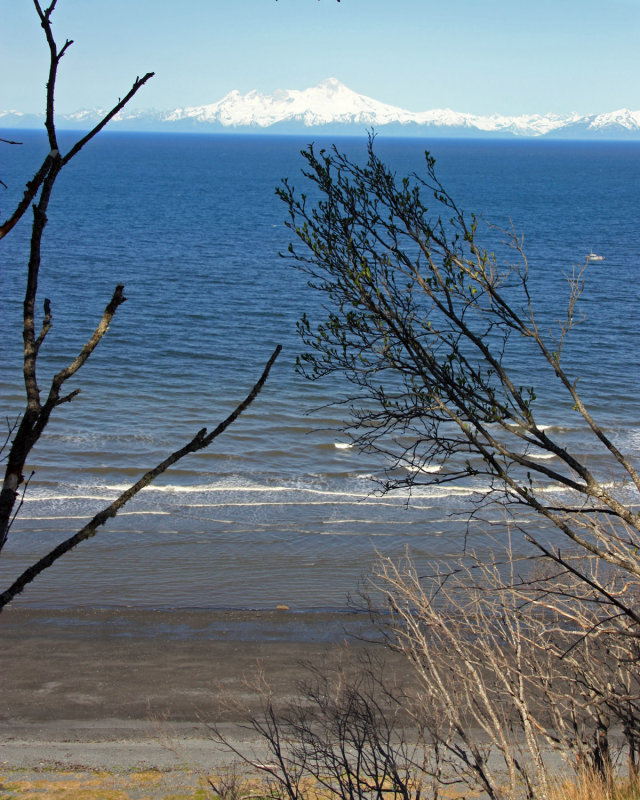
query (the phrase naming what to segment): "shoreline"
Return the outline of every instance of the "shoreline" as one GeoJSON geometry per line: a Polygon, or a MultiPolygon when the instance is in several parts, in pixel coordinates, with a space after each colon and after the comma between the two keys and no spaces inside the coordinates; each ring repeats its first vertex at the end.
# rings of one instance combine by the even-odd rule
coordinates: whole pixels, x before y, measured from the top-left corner
{"type": "MultiPolygon", "coordinates": [[[[264,696],[255,686],[268,686],[276,708],[304,699],[298,686],[308,677],[313,682],[313,669],[356,668],[360,658],[371,659],[374,670],[382,669],[391,683],[409,688],[416,680],[414,668],[404,655],[390,651],[370,638],[374,630],[365,613],[267,611],[213,611],[186,609],[153,612],[139,609],[78,609],[59,610],[7,608],[0,615],[0,669],[3,675],[0,711],[0,787],[6,800],[17,800],[38,785],[39,796],[57,796],[64,784],[70,797],[99,798],[109,789],[125,797],[143,796],[149,800],[196,800],[208,776],[253,775],[257,772],[211,735],[213,726],[233,748],[255,763],[267,763],[272,757],[264,742],[249,725],[252,716],[260,719],[264,696]]],[[[546,753],[549,766],[560,774],[564,765],[558,752],[546,753]]]]}
{"type": "MultiPolygon", "coordinates": [[[[372,629],[366,614],[352,613],[269,611],[237,611],[108,609],[35,610],[8,607],[0,615],[0,668],[3,674],[0,713],[0,767],[4,770],[54,768],[125,770],[153,769],[172,770],[186,763],[197,769],[214,769],[238,759],[209,739],[207,724],[218,724],[233,743],[260,748],[243,724],[261,709],[261,695],[250,686],[260,677],[268,682],[277,700],[294,699],[306,665],[332,668],[365,652],[383,655],[380,646],[369,640],[372,629]]],[[[385,663],[394,661],[393,669],[407,670],[401,659],[384,652],[385,663]]]]}
{"type": "Polygon", "coordinates": [[[116,638],[164,636],[168,638],[247,641],[316,641],[335,642],[368,632],[373,635],[374,631],[367,612],[350,609],[277,607],[267,608],[203,608],[191,607],[177,608],[116,606],[110,607],[39,607],[10,605],[0,612],[0,635],[15,636],[26,628],[31,636],[54,632],[93,636],[99,627],[104,637],[116,638]]]}

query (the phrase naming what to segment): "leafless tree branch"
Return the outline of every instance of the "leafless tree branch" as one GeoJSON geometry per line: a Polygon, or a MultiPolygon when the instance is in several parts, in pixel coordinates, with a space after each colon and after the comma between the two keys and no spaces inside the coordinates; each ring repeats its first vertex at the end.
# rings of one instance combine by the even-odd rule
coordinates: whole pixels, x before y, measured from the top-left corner
{"type": "Polygon", "coordinates": [[[74,535],[61,543],[48,554],[26,570],[9,588],[0,594],[0,609],[6,605],[45,569],[51,566],[56,560],[82,542],[94,536],[99,528],[118,513],[121,508],[143,489],[173,465],[188,454],[194,453],[207,447],[248,408],[264,386],[272,366],[282,349],[279,344],[268,361],[261,376],[244,400],[212,431],[208,434],[206,428],[200,430],[192,440],[181,448],[174,452],[155,467],[144,474],[142,478],[122,493],[111,504],[94,516],[92,520],[74,535]]]}
{"type": "MultiPolygon", "coordinates": [[[[137,77],[129,91],[95,127],[73,145],[66,155],[60,154],[57,136],[54,105],[58,65],[73,41],[67,40],[59,49],[53,36],[51,17],[56,5],[56,0],[44,6],[37,0],[33,0],[49,49],[49,69],[46,94],[46,128],[50,150],[43,163],[27,186],[23,198],[7,221],[0,226],[0,238],[10,231],[33,202],[33,218],[23,311],[23,370],[26,406],[18,424],[9,430],[5,473],[0,496],[0,551],[4,547],[16,514],[22,505],[22,498],[16,507],[21,487],[25,481],[23,474],[28,455],[45,430],[54,409],[73,400],[80,393],[79,388],[62,395],[62,388],[85,364],[106,334],[118,308],[125,301],[123,284],[118,284],[94,332],[73,360],[52,377],[46,401],[42,402],[37,370],[39,353],[53,325],[51,302],[48,298],[44,300],[42,321],[37,335],[36,306],[41,260],[41,244],[47,221],[47,211],[57,177],[70,160],[116,116],[154,74],[149,72],[141,78],[137,77]]],[[[0,609],[39,574],[80,542],[89,538],[126,503],[159,475],[186,455],[206,447],[230,425],[253,401],[261,389],[281,348],[279,344],[266,365],[261,377],[247,396],[224,421],[209,433],[204,428],[188,443],[165,459],[98,514],[76,534],[60,544],[47,555],[31,566],[0,596],[0,609]]]]}

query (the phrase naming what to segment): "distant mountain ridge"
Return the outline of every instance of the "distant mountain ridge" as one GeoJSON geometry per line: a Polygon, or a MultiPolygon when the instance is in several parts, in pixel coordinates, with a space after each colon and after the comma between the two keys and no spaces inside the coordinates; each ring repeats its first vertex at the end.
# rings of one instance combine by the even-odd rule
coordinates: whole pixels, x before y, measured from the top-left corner
{"type": "MultiPolygon", "coordinates": [[[[333,77],[305,90],[279,90],[269,96],[254,90],[244,95],[235,89],[215,103],[179,108],[168,111],[123,111],[111,123],[112,127],[125,130],[168,131],[205,131],[296,133],[311,131],[333,135],[359,133],[372,128],[395,135],[460,136],[501,136],[587,138],[640,138],[640,112],[623,109],[603,114],[582,115],[577,113],[507,116],[497,114],[486,116],[463,113],[445,109],[414,112],[356,93],[333,77]]],[[[99,108],[59,116],[59,127],[88,129],[105,113],[99,108]]],[[[13,111],[0,112],[0,128],[41,127],[45,115],[28,115],[13,111]]]]}

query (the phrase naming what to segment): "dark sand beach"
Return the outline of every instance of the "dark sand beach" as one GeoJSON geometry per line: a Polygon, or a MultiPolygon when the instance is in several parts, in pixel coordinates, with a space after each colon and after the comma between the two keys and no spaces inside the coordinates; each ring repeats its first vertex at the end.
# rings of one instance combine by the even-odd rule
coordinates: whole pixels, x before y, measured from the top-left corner
{"type": "Polygon", "coordinates": [[[380,647],[365,640],[372,634],[367,616],[345,613],[273,611],[129,610],[30,610],[9,607],[0,616],[2,691],[0,731],[1,746],[0,765],[2,771],[55,769],[128,771],[152,768],[166,771],[190,769],[209,771],[234,761],[234,755],[212,742],[206,723],[215,724],[235,743],[260,755],[260,747],[243,725],[251,712],[260,710],[260,696],[250,686],[261,670],[279,700],[295,696],[298,682],[305,673],[304,663],[334,665],[341,659],[357,657],[363,650],[377,652],[380,647]]]}

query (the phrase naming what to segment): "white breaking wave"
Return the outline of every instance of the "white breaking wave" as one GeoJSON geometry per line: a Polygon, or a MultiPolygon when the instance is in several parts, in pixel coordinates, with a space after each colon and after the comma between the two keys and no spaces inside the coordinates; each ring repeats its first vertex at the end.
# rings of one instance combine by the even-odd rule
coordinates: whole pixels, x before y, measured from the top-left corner
{"type": "MultiPolygon", "coordinates": [[[[398,525],[398,520],[363,519],[355,518],[345,518],[343,519],[327,519],[322,521],[324,525],[347,525],[351,524],[362,525],[387,525],[397,527],[398,525]]],[[[403,521],[403,527],[407,525],[416,524],[411,521],[403,521]]],[[[421,520],[419,524],[424,524],[421,520]]]]}
{"type": "Polygon", "coordinates": [[[96,501],[110,503],[116,498],[118,493],[114,490],[112,494],[63,494],[49,493],[45,491],[38,492],[36,488],[30,488],[29,492],[23,499],[24,504],[46,501],[96,501]]]}
{"type": "MultiPolygon", "coordinates": [[[[173,496],[178,506],[194,508],[306,505],[313,506],[349,505],[365,502],[380,506],[397,507],[406,504],[410,496],[410,507],[420,508],[419,501],[458,496],[465,497],[482,493],[487,487],[472,485],[428,485],[396,490],[381,495],[375,493],[376,487],[372,482],[369,490],[355,490],[347,488],[322,488],[301,484],[286,485],[248,484],[220,484],[173,485],[149,485],[135,498],[136,503],[152,496],[165,498],[170,503],[173,496]],[[257,495],[261,496],[254,500],[242,499],[257,495]]],[[[25,497],[25,507],[40,504],[72,504],[76,509],[79,504],[107,504],[112,502],[129,486],[118,484],[108,485],[78,487],[78,493],[74,494],[70,486],[63,491],[32,485],[25,497]]],[[[154,513],[152,509],[126,513],[154,513]]],[[[424,471],[437,471],[439,466],[424,471]]],[[[71,514],[65,513],[65,517],[71,518],[71,514]]]]}
{"type": "MultiPolygon", "coordinates": [[[[295,501],[267,501],[245,502],[198,503],[190,503],[188,508],[216,508],[231,507],[235,508],[250,507],[264,507],[273,506],[277,507],[292,506],[327,506],[331,507],[344,505],[351,506],[359,504],[361,500],[360,496],[354,496],[354,499],[340,501],[336,500],[316,501],[311,501],[305,498],[295,501]]],[[[370,500],[377,506],[387,506],[395,508],[406,502],[406,497],[398,497],[398,502],[390,502],[380,498],[366,496],[365,499],[370,500]]],[[[416,504],[412,504],[411,508],[422,509],[427,509],[431,506],[424,506],[416,504]]]]}
{"type": "MultiPolygon", "coordinates": [[[[133,516],[170,516],[175,512],[166,510],[151,509],[151,510],[132,511],[122,510],[118,512],[118,517],[133,516]]],[[[31,521],[52,521],[61,519],[59,515],[29,515],[28,519],[31,521]]],[[[81,520],[86,523],[89,518],[89,513],[81,515],[77,514],[73,515],[64,513],[64,520],[81,520]]]]}

